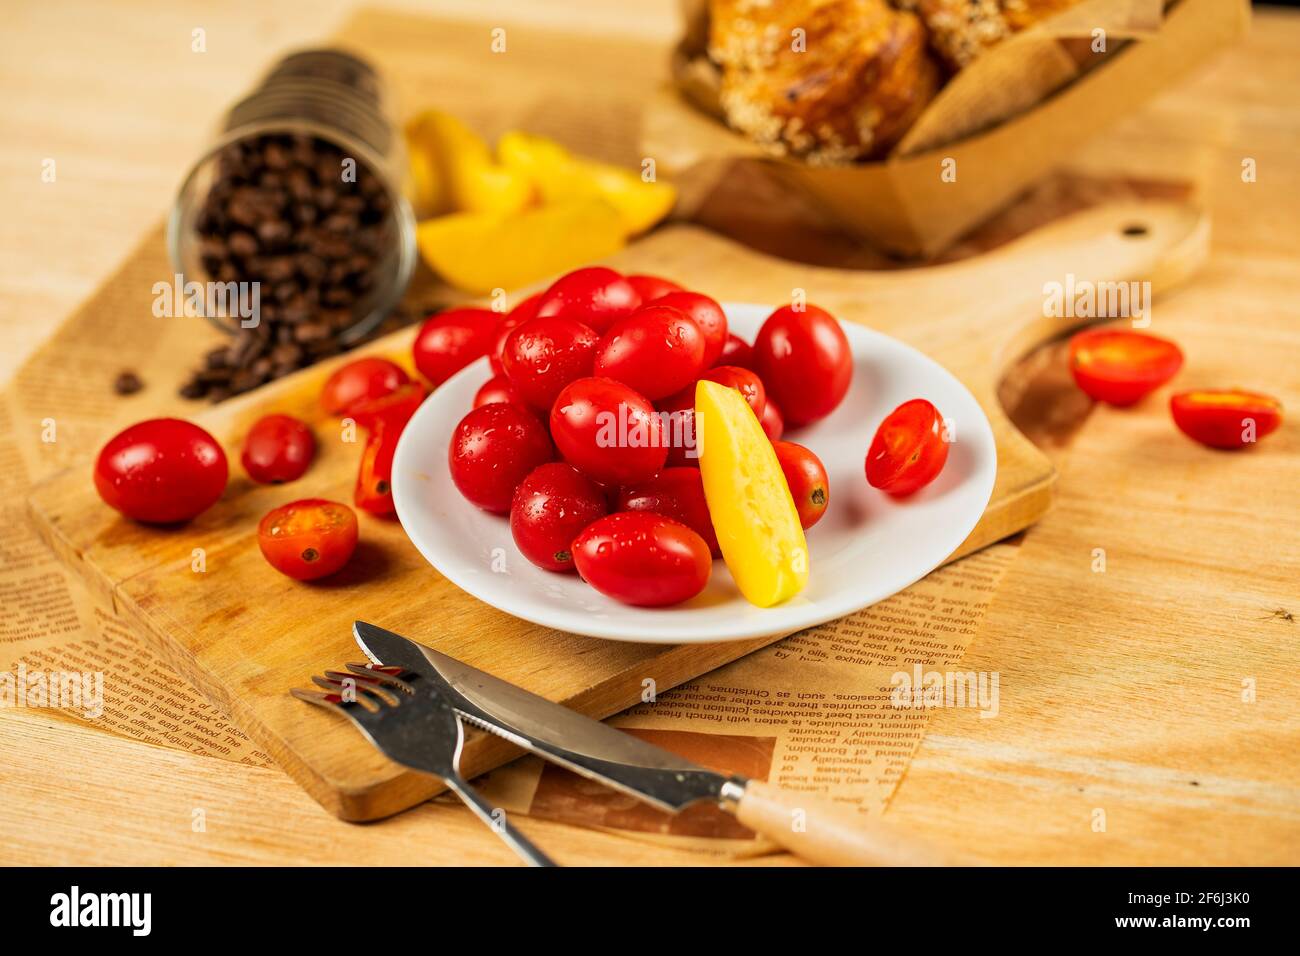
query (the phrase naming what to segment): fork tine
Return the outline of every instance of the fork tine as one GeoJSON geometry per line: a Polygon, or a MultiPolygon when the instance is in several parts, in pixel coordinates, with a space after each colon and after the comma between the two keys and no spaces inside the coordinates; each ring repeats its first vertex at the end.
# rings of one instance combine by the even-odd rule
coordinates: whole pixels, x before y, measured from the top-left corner
{"type": "Polygon", "coordinates": [[[325,676],[328,680],[336,682],[341,686],[351,686],[360,691],[366,691],[388,707],[396,707],[401,703],[400,694],[397,690],[385,686],[371,678],[355,675],[348,672],[330,670],[325,672],[325,676]]]}
{"type": "Polygon", "coordinates": [[[414,693],[414,688],[412,684],[398,676],[405,672],[401,667],[348,663],[344,665],[351,673],[403,691],[409,694],[414,693]]]}
{"type": "Polygon", "coordinates": [[[337,694],[294,688],[289,692],[294,697],[312,704],[328,709],[342,712],[341,703],[341,697],[337,694]]]}
{"type": "MultiPolygon", "coordinates": [[[[379,685],[354,676],[350,674],[336,671],[327,671],[325,676],[313,675],[312,682],[330,692],[351,689],[355,696],[355,701],[370,709],[379,709],[395,707],[401,702],[394,692],[379,685]]],[[[343,699],[343,703],[350,702],[343,699]]]]}
{"type": "MultiPolygon", "coordinates": [[[[408,695],[409,684],[398,679],[385,677],[382,680],[365,672],[363,668],[359,668],[363,673],[352,671],[349,665],[349,671],[327,670],[324,675],[329,679],[340,681],[350,680],[375,692],[382,692],[399,697],[408,695]],[[397,684],[389,683],[389,680],[399,680],[397,684]]],[[[394,705],[401,701],[393,701],[394,705]]]]}

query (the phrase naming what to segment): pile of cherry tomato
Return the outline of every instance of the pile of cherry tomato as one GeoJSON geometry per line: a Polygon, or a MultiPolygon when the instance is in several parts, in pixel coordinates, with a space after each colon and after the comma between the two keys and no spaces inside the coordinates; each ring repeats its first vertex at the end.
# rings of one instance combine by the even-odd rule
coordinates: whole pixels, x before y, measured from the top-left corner
{"type": "MultiPolygon", "coordinates": [[[[704,588],[719,547],[694,455],[694,383],[705,378],[739,391],[771,441],[804,529],[815,526],[829,506],[829,482],[823,464],[810,449],[783,439],[784,431],[821,420],[838,406],[849,389],[853,365],[847,340],[835,319],[816,306],[778,308],[767,318],[752,345],[732,333],[717,301],[662,278],[593,267],[572,272],[504,314],[482,308],[456,308],[427,319],[414,342],[413,365],[433,388],[486,354],[492,372],[454,432],[449,451],[450,476],[467,501],[507,518],[521,555],[549,572],[575,572],[603,593],[628,603],[657,606],[686,600],[704,588]]],[[[165,524],[191,520],[220,500],[230,475],[226,454],[213,435],[191,422],[171,418],[142,421],[113,436],[95,460],[94,483],[104,502],[136,521],[165,524]]],[[[354,506],[376,517],[394,517],[390,475],[396,441],[429,391],[399,365],[383,357],[362,357],[340,367],[326,381],[318,401],[325,414],[351,421],[366,433],[353,495],[354,506]]],[[[1070,369],[1078,385],[1092,398],[1118,406],[1132,405],[1177,374],[1184,359],[1175,343],[1134,331],[1104,329],[1081,332],[1070,341],[1070,369]]],[[[311,581],[346,566],[358,541],[358,522],[353,508],[339,502],[307,497],[273,509],[259,522],[258,543],[268,563],[292,578],[311,581]]],[[[917,398],[898,407],[880,424],[865,458],[868,483],[894,496],[908,496],[936,479],[949,453],[942,416],[930,402],[917,398]]],[[[1212,448],[1240,448],[1266,436],[1281,425],[1281,404],[1270,396],[1248,391],[1201,389],[1172,395],[1170,408],[1179,429],[1212,448]]],[[[250,480],[264,485],[296,481],[309,469],[317,441],[306,422],[278,412],[259,419],[246,434],[239,459],[250,480]]]]}
{"type": "Polygon", "coordinates": [[[772,442],[804,528],[817,524],[830,502],[826,470],[811,449],[781,439],[785,428],[813,423],[836,409],[848,391],[853,365],[849,345],[836,320],[816,306],[779,308],[766,320],[752,345],[729,331],[722,307],[708,296],[656,276],[624,275],[606,267],[574,271],[516,306],[490,332],[491,313],[461,309],[430,320],[416,345],[417,366],[434,365],[447,375],[476,358],[484,342],[492,373],[454,432],[449,449],[449,473],[465,499],[487,511],[507,517],[521,555],[548,572],[576,572],[604,594],[633,605],[658,606],[686,601],[704,588],[719,548],[696,459],[693,416],[695,384],[705,378],[739,391],[772,442]],[[466,351],[447,361],[447,342],[463,343],[466,351]]]}

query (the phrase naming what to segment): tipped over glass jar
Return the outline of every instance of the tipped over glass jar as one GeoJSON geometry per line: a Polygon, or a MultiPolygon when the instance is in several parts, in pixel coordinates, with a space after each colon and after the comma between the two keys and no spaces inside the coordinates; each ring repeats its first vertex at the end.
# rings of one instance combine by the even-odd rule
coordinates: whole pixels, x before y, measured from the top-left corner
{"type": "Polygon", "coordinates": [[[294,52],[277,63],[252,93],[229,109],[218,136],[186,176],[173,205],[166,229],[178,300],[187,302],[187,315],[198,311],[232,335],[232,340],[212,350],[181,391],[186,397],[219,399],[250,389],[349,347],[374,330],[402,298],[415,267],[415,218],[402,190],[405,164],[402,136],[388,116],[379,77],[367,62],[337,49],[294,52]]]}

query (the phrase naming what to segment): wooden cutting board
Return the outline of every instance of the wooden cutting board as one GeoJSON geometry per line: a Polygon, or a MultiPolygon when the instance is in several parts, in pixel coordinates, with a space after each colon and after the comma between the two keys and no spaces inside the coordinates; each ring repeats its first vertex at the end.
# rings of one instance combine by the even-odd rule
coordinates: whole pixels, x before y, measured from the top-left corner
{"type": "MultiPolygon", "coordinates": [[[[424,563],[397,524],[362,517],[362,541],[353,562],[333,580],[313,586],[297,584],[269,570],[256,546],[255,523],[274,505],[315,495],[349,502],[361,446],[342,441],[337,423],[321,416],[315,403],[321,384],[341,359],[306,370],[194,416],[232,452],[232,480],[221,502],[181,529],[150,528],[127,521],[101,503],[91,486],[89,462],[56,475],[34,489],[29,508],[44,538],[90,586],[329,810],[349,820],[383,817],[426,798],[438,789],[433,782],[392,765],[335,718],[289,697],[288,688],[306,685],[310,674],[360,657],[349,633],[353,619],[367,619],[410,636],[592,716],[606,717],[639,701],[646,678],[665,690],[770,641],[668,647],[601,641],[540,628],[496,611],[461,592],[424,563]],[[248,481],[237,464],[237,450],[250,423],[271,410],[299,415],[316,428],[321,452],[307,475],[293,486],[261,487],[248,481]]],[[[1044,286],[1048,282],[1150,280],[1156,292],[1188,276],[1204,255],[1208,227],[1192,208],[1178,203],[1145,201],[1110,205],[1072,215],[982,257],[927,269],[878,273],[831,270],[771,259],[693,226],[666,227],[609,261],[619,269],[663,274],[727,300],[784,303],[797,289],[844,320],[868,324],[925,350],[968,384],[993,423],[1000,458],[997,481],[987,512],[955,557],[1026,527],[1048,508],[1055,473],[1045,457],[1009,424],[994,395],[1002,370],[1031,347],[1080,322],[1043,316],[1044,286]]],[[[514,754],[505,743],[476,733],[467,742],[463,767],[471,776],[499,764],[514,754]]],[[[408,364],[413,328],[365,347],[408,364]]],[[[142,281],[129,290],[144,315],[151,293],[142,281]]]]}

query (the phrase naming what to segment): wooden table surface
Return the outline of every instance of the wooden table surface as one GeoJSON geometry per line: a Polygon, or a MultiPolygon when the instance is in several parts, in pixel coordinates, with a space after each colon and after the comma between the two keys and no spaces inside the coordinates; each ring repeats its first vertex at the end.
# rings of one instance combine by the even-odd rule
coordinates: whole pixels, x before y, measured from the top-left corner
{"type": "MultiPolygon", "coordinates": [[[[1002,713],[982,721],[974,710],[940,710],[889,811],[987,861],[1010,863],[1294,863],[1300,855],[1300,734],[1296,611],[1300,611],[1296,425],[1242,456],[1212,455],[1180,439],[1158,402],[1135,412],[1095,411],[1069,448],[1055,452],[1063,473],[1057,509],[1027,535],[964,665],[1002,673],[1002,713]],[[1098,547],[1110,561],[1104,576],[1089,570],[1098,547]],[[1243,702],[1246,681],[1258,696],[1243,702]]],[[[1,37],[0,190],[9,225],[0,234],[0,383],[156,222],[195,144],[256,69],[280,49],[330,34],[352,3],[94,4],[80,0],[12,5],[1,37]],[[199,26],[223,57],[197,61],[189,37],[199,26]],[[57,160],[57,182],[40,182],[45,158],[57,160]]],[[[27,710],[0,714],[0,861],[8,863],[509,863],[514,858],[460,808],[431,803],[380,825],[357,827],[330,818],[282,773],[140,744],[27,710]],[[192,831],[191,810],[201,805],[208,818],[205,833],[192,831]]],[[[1300,251],[1295,223],[1300,220],[1299,16],[1265,9],[1247,42],[1113,131],[1087,142],[1076,160],[1079,170],[1200,180],[1215,219],[1212,258],[1202,277],[1159,305],[1161,328],[1189,349],[1188,384],[1237,384],[1272,391],[1293,409],[1300,406],[1300,251]],[[1256,160],[1259,182],[1241,183],[1241,162],[1256,160]]],[[[670,38],[674,0],[614,5],[594,0],[490,3],[461,0],[437,3],[440,12],[670,38]]],[[[564,863],[695,864],[710,858],[527,819],[523,828],[564,863]]]]}

